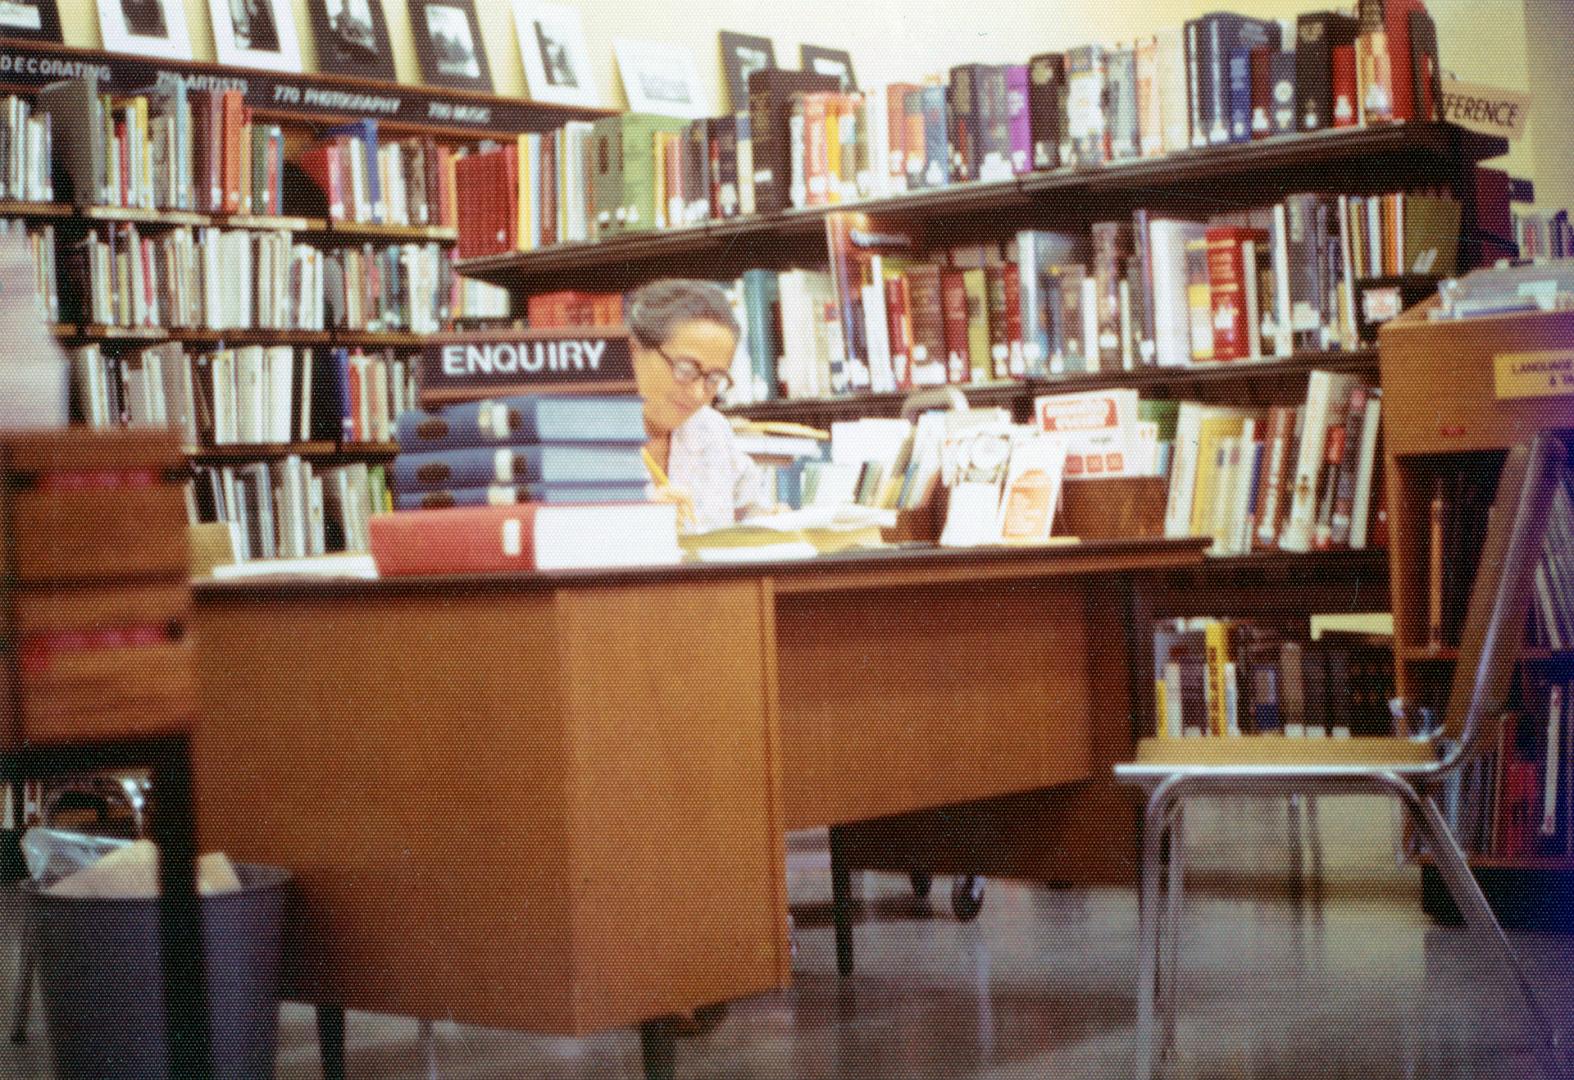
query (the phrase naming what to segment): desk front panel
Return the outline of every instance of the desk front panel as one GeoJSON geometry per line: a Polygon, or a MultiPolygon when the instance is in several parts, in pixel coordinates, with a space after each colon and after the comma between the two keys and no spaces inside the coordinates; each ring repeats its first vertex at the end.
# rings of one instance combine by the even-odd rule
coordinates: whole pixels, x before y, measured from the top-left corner
{"type": "Polygon", "coordinates": [[[853,822],[1070,783],[1089,776],[1089,683],[1084,578],[1028,578],[1007,581],[915,583],[892,587],[788,594],[776,596],[784,789],[789,829],[853,822]]]}
{"type": "Polygon", "coordinates": [[[202,845],[294,871],[301,905],[291,936],[291,996],[404,1015],[446,1017],[486,1025],[581,1034],[780,987],[788,982],[771,634],[767,593],[758,578],[700,582],[631,581],[608,586],[456,585],[450,589],[362,589],[316,598],[300,590],[200,590],[196,622],[203,711],[195,744],[202,845]]]}

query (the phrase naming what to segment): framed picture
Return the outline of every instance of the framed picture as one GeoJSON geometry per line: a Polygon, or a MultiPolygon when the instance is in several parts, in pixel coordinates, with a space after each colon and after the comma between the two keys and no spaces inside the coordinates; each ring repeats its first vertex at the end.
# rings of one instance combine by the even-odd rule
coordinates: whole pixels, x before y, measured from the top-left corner
{"type": "Polygon", "coordinates": [[[846,50],[834,49],[802,43],[800,64],[803,71],[840,78],[843,92],[857,91],[857,86],[850,54],[846,50]]]}
{"type": "Polygon", "coordinates": [[[191,54],[183,0],[97,0],[99,20],[105,50],[160,58],[191,59],[191,54]]]}
{"type": "Polygon", "coordinates": [[[740,111],[748,107],[748,78],[755,70],[776,68],[773,43],[770,39],[723,30],[719,33],[723,68],[731,110],[740,111]]]}
{"type": "Polygon", "coordinates": [[[484,55],[472,0],[413,0],[410,9],[412,31],[420,61],[423,79],[426,84],[490,92],[493,87],[484,55]]]}
{"type": "Polygon", "coordinates": [[[630,111],[693,119],[710,116],[710,106],[702,90],[692,52],[687,46],[656,42],[625,40],[615,41],[615,52],[630,111]]]}
{"type": "Polygon", "coordinates": [[[0,37],[50,41],[59,42],[63,40],[56,0],[0,0],[0,37]]]}
{"type": "Polygon", "coordinates": [[[300,56],[292,5],[286,0],[209,0],[217,59],[223,64],[281,71],[301,71],[300,56]]]}
{"type": "Polygon", "coordinates": [[[394,81],[396,76],[381,0],[311,0],[311,13],[319,70],[330,73],[352,75],[394,81]]]}
{"type": "Polygon", "coordinates": [[[569,105],[597,106],[599,97],[590,61],[580,11],[576,8],[527,0],[513,0],[514,22],[530,98],[536,101],[569,105]]]}

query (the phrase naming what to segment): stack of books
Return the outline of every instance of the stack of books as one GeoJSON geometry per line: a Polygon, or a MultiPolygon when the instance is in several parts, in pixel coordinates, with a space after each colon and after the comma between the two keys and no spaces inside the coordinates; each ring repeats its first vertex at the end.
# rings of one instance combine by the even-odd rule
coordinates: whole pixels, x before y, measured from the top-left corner
{"type": "Polygon", "coordinates": [[[641,399],[632,395],[525,395],[457,404],[438,411],[413,410],[400,415],[394,431],[400,450],[393,463],[391,481],[396,512],[371,520],[371,548],[383,575],[663,564],[680,561],[674,506],[647,501],[647,474],[641,451],[646,437],[641,399]]]}

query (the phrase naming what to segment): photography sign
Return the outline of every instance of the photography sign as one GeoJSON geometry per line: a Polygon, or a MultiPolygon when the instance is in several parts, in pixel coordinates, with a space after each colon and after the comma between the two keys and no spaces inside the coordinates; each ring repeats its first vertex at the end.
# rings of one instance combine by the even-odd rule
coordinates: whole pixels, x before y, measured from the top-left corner
{"type": "Polygon", "coordinates": [[[288,113],[330,117],[369,116],[397,122],[488,131],[523,132],[551,127],[563,118],[550,116],[550,111],[562,108],[469,94],[361,80],[336,81],[332,78],[106,53],[80,53],[72,50],[8,43],[0,49],[0,82],[21,86],[38,86],[64,79],[82,77],[96,81],[101,92],[126,93],[179,81],[189,89],[240,90],[248,107],[265,112],[288,113]]]}
{"type": "Polygon", "coordinates": [[[422,406],[525,393],[560,392],[598,393],[635,391],[632,347],[626,331],[588,328],[570,330],[496,332],[484,334],[440,335],[426,340],[416,372],[422,406]]]}

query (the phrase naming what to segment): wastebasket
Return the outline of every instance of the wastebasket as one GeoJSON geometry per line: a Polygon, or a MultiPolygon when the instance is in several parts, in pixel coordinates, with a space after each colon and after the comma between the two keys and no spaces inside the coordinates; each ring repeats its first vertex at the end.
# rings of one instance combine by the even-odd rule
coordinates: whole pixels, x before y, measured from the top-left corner
{"type": "MultiPolygon", "coordinates": [[[[37,945],[39,981],[57,1080],[173,1080],[167,1049],[157,899],[52,896],[34,883],[25,883],[37,945]]],[[[236,866],[240,889],[201,897],[214,1077],[229,1080],[272,1080],[276,1048],[280,944],[288,871],[246,864],[236,866]]]]}

